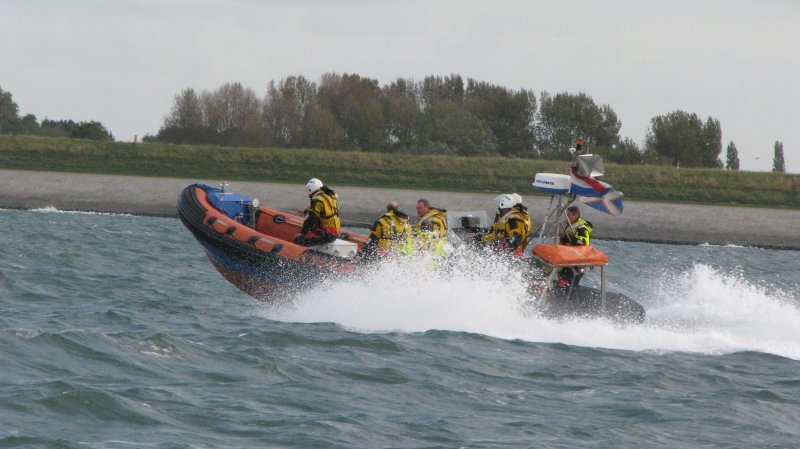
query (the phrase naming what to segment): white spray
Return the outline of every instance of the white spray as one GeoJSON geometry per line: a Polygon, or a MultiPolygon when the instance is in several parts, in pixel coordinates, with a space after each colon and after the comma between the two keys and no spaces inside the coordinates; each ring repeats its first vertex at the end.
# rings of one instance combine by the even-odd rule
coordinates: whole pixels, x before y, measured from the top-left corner
{"type": "Polygon", "coordinates": [[[461,260],[448,270],[436,269],[431,259],[399,259],[380,264],[357,281],[334,282],[322,288],[299,295],[292,307],[279,309],[267,308],[266,315],[272,319],[297,322],[335,322],[351,330],[362,332],[423,332],[431,329],[471,332],[507,339],[518,339],[535,342],[558,342],[572,345],[643,351],[679,351],[720,354],[751,350],[779,355],[800,360],[800,301],[782,292],[754,286],[735,274],[723,274],[703,264],[694,265],[693,270],[673,275],[664,275],[656,282],[648,298],[635,298],[647,308],[647,321],[641,325],[620,326],[603,320],[551,320],[540,317],[523,304],[528,297],[523,272],[503,260],[475,255],[461,260]]]}

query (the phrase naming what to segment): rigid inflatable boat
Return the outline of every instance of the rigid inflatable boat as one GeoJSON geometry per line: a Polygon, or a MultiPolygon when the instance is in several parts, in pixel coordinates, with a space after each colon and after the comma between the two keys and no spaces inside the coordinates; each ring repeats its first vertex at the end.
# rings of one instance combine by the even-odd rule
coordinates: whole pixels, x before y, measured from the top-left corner
{"type": "MultiPolygon", "coordinates": [[[[183,223],[201,244],[214,267],[230,282],[251,296],[268,301],[280,301],[301,290],[315,286],[327,279],[341,279],[357,274],[364,261],[356,257],[367,241],[367,235],[344,231],[335,242],[309,247],[292,243],[304,223],[304,217],[258,204],[257,200],[244,195],[227,191],[226,183],[219,188],[197,183],[186,187],[179,196],[178,211],[183,223]]],[[[639,323],[645,319],[645,308],[622,293],[606,292],[605,269],[608,264],[608,256],[593,246],[569,246],[559,244],[559,231],[568,206],[577,200],[604,212],[617,215],[622,213],[622,194],[594,178],[602,174],[602,159],[591,154],[578,156],[572,168],[572,176],[544,173],[537,174],[533,184],[534,189],[551,194],[550,205],[537,235],[528,235],[530,252],[519,260],[529,271],[529,306],[544,316],[556,318],[573,317],[606,319],[626,323],[639,323]],[[582,272],[594,268],[600,268],[600,288],[579,285],[580,276],[572,276],[572,284],[559,286],[556,275],[566,269],[582,272]]],[[[475,233],[486,229],[486,211],[448,213],[448,222],[458,241],[459,232],[475,233]]],[[[475,257],[475,253],[466,251],[464,257],[475,257]]]]}
{"type": "Polygon", "coordinates": [[[312,247],[298,245],[291,242],[303,225],[304,217],[259,205],[257,200],[237,193],[228,192],[225,184],[220,188],[197,183],[185,188],[179,196],[178,211],[181,220],[203,247],[212,264],[224,278],[249,295],[262,300],[279,301],[291,293],[316,285],[320,280],[332,276],[346,276],[354,273],[356,266],[355,256],[367,240],[367,236],[351,232],[343,232],[335,242],[312,247]]]}

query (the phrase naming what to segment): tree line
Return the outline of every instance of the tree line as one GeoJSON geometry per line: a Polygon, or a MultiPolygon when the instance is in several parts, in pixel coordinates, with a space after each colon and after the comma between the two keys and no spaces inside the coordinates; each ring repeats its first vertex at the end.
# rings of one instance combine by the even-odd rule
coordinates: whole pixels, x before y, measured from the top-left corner
{"type": "Polygon", "coordinates": [[[619,140],[621,123],[610,105],[598,105],[586,94],[551,94],[545,91],[537,98],[533,91],[524,89],[515,90],[455,75],[427,77],[420,81],[400,78],[382,87],[377,81],[357,74],[323,74],[318,83],[299,75],[269,82],[264,99],[239,83],[228,83],[216,90],[198,92],[189,87],[175,97],[172,109],[155,139],[164,142],[251,146],[314,147],[336,150],[356,150],[398,153],[446,154],[468,156],[510,156],[567,159],[569,147],[579,135],[590,145],[616,151],[622,159],[640,160],[639,149],[631,140],[619,140]]]}
{"type": "MultiPolygon", "coordinates": [[[[269,82],[264,97],[238,82],[227,83],[211,91],[186,88],[174,97],[173,105],[156,135],[148,135],[142,140],[172,143],[259,147],[314,148],[395,153],[522,157],[564,160],[571,158],[569,150],[577,138],[582,138],[590,151],[603,155],[607,161],[625,164],[661,164],[679,167],[708,167],[739,170],[738,150],[732,140],[726,148],[725,162],[721,161],[722,131],[719,120],[679,110],[652,118],[642,146],[619,134],[622,124],[611,105],[599,105],[587,94],[541,92],[538,97],[529,89],[512,89],[469,78],[465,81],[460,75],[429,76],[419,81],[401,78],[381,87],[377,80],[354,74],[326,73],[316,82],[299,75],[269,82]]],[[[113,136],[101,123],[45,120],[40,124],[32,113],[21,117],[11,95],[0,88],[0,133],[27,134],[113,140],[113,136]]],[[[774,172],[785,172],[782,142],[775,141],[774,172]]]]}
{"type": "Polygon", "coordinates": [[[110,141],[115,139],[102,123],[96,121],[78,122],[71,120],[55,120],[45,119],[40,123],[34,114],[19,115],[19,107],[13,100],[12,93],[4,91],[0,86],[0,134],[14,134],[37,135],[56,137],[66,137],[110,141]]]}
{"type": "Polygon", "coordinates": [[[215,90],[198,92],[189,87],[175,96],[173,106],[158,134],[146,138],[162,142],[246,146],[311,147],[335,150],[357,150],[395,153],[525,157],[555,159],[570,159],[569,149],[577,138],[582,138],[591,151],[602,154],[608,161],[626,164],[649,163],[688,167],[715,167],[739,170],[738,150],[732,140],[728,145],[725,164],[720,160],[722,131],[718,120],[711,117],[703,120],[694,113],[676,111],[652,118],[643,146],[619,134],[622,123],[610,105],[599,105],[587,94],[541,92],[538,98],[531,89],[516,90],[455,75],[426,77],[420,81],[401,78],[381,87],[377,80],[353,74],[326,73],[316,82],[300,75],[269,82],[263,99],[252,89],[237,83],[228,83],[215,90]]]}

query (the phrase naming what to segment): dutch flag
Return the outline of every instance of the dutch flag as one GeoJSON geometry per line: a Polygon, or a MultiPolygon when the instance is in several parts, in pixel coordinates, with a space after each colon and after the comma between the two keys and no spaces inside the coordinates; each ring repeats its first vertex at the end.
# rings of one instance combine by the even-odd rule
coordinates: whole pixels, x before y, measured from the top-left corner
{"type": "Polygon", "coordinates": [[[608,184],[594,178],[578,175],[576,167],[571,167],[571,181],[570,192],[576,195],[578,200],[591,207],[611,215],[621,215],[623,211],[623,200],[624,194],[615,190],[608,184]]]}

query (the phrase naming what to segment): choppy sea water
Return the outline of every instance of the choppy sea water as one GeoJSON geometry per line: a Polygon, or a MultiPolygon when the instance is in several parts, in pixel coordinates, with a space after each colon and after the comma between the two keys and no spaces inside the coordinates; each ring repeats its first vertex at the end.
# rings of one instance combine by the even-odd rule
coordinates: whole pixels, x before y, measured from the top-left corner
{"type": "Polygon", "coordinates": [[[58,212],[0,210],[0,428],[0,447],[49,448],[438,448],[799,447],[800,435],[800,252],[739,247],[663,245],[598,241],[594,244],[610,255],[609,288],[639,300],[649,311],[645,324],[624,327],[597,320],[550,321],[529,313],[519,306],[524,290],[518,273],[500,264],[479,261],[443,276],[436,271],[390,262],[355,282],[332,282],[296,297],[294,304],[274,307],[245,296],[216,273],[193,238],[177,219],[58,212]]]}

